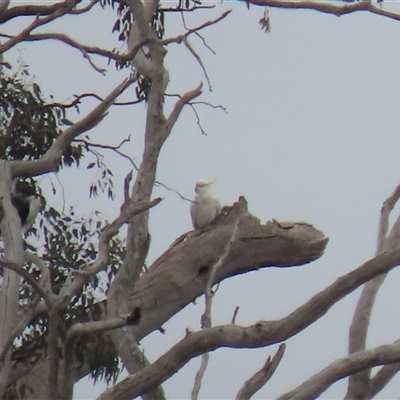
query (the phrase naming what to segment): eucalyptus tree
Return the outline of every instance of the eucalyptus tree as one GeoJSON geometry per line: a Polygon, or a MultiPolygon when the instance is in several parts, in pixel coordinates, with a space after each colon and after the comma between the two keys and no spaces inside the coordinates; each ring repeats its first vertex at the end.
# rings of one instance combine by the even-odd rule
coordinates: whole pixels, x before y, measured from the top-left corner
{"type": "MultiPolygon", "coordinates": [[[[355,270],[343,276],[284,318],[274,321],[262,321],[247,327],[237,325],[234,317],[231,324],[213,327],[211,319],[213,287],[223,280],[261,268],[299,266],[321,258],[328,241],[322,232],[305,222],[284,223],[273,220],[263,224],[248,211],[246,199],[241,197],[231,206],[225,207],[210,225],[182,234],[150,267],[146,265],[150,242],[149,213],[162,200],[153,196],[159,157],[184,107],[195,107],[194,100],[202,97],[203,83],[194,81],[191,89],[174,97],[168,95],[169,73],[164,60],[169,46],[180,43],[195,59],[209,80],[202,60],[189,41],[230,16],[229,10],[212,19],[199,12],[219,7],[195,0],[168,2],[129,0],[92,0],[87,3],[69,0],[42,4],[14,4],[4,0],[0,5],[1,40],[0,133],[0,179],[2,254],[0,261],[2,268],[0,303],[0,395],[9,398],[71,399],[74,384],[86,375],[112,382],[119,376],[120,360],[130,375],[101,395],[100,399],[166,398],[161,384],[194,357],[202,355],[202,364],[194,384],[192,397],[197,399],[209,352],[221,347],[242,348],[264,347],[288,340],[322,317],[333,305],[366,282],[350,331],[349,357],[336,361],[292,391],[282,395],[282,399],[314,399],[338,379],[350,376],[347,398],[367,399],[379,391],[400,368],[400,350],[397,343],[366,350],[366,336],[374,298],[386,274],[400,263],[400,251],[397,247],[400,222],[396,222],[389,232],[388,219],[400,195],[400,188],[384,203],[379,233],[377,255],[355,270]],[[97,217],[81,218],[63,212],[42,198],[42,213],[30,235],[23,237],[19,219],[11,198],[14,181],[23,180],[40,193],[38,178],[75,165],[82,172],[86,155],[93,155],[96,161],[86,165],[86,169],[99,168],[101,178],[89,186],[88,193],[93,196],[103,191],[113,198],[116,185],[111,166],[102,163],[101,151],[111,150],[131,161],[133,168],[123,182],[124,199],[118,216],[110,223],[97,217]],[[121,82],[103,98],[94,92],[77,94],[71,103],[48,101],[37,83],[29,83],[30,69],[25,65],[9,65],[6,53],[22,43],[54,40],[75,50],[83,56],[95,73],[105,74],[106,69],[96,61],[105,58],[119,71],[121,82]],[[133,108],[145,103],[142,157],[138,165],[116,145],[92,142],[87,137],[95,138],[99,123],[107,117],[110,109],[118,106],[120,96],[134,86],[136,97],[123,104],[133,108]],[[147,360],[139,343],[147,335],[159,329],[179,311],[203,294],[206,300],[201,331],[189,333],[154,363],[147,360]],[[115,10],[115,24],[104,28],[117,33],[123,48],[105,49],[101,43],[87,44],[87,37],[73,38],[73,20],[82,15],[93,16],[98,7],[115,10]],[[191,29],[182,24],[182,32],[172,37],[166,24],[171,15],[178,12],[182,14],[199,13],[199,25],[191,29]],[[89,97],[99,101],[85,116],[69,116],[89,97]],[[62,19],[70,19],[71,35],[58,30],[62,19]],[[24,27],[12,35],[7,31],[15,20],[20,20],[24,27]],[[385,365],[375,376],[371,378],[371,367],[385,365]],[[126,234],[118,233],[126,225],[126,234]],[[106,299],[98,299],[99,290],[106,299]]],[[[363,11],[398,21],[400,16],[385,9],[382,1],[322,1],[246,0],[247,6],[313,10],[338,16],[363,11]]],[[[243,383],[237,398],[250,398],[273,374],[284,354],[284,344],[253,378],[243,383]]],[[[269,13],[265,10],[259,22],[266,32],[270,29],[269,13]]],[[[137,121],[117,121],[116,125],[125,123],[133,127],[137,121]]]]}

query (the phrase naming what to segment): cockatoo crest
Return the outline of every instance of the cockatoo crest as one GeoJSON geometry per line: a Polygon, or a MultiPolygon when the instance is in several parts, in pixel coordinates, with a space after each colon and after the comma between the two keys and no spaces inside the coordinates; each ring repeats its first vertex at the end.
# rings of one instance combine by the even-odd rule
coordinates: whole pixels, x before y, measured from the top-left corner
{"type": "Polygon", "coordinates": [[[202,229],[209,224],[218,216],[221,211],[221,205],[219,201],[212,195],[210,186],[215,182],[215,178],[213,181],[201,180],[197,181],[195,189],[196,195],[190,208],[191,216],[194,229],[202,229]]]}

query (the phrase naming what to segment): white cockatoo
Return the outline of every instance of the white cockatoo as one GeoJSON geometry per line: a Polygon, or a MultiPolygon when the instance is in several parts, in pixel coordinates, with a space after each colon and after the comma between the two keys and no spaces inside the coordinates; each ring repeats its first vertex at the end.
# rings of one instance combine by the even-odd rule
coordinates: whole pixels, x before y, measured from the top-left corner
{"type": "Polygon", "coordinates": [[[210,188],[211,184],[215,182],[213,181],[200,180],[196,182],[195,191],[196,195],[190,208],[192,222],[194,229],[202,229],[214,220],[218,216],[221,211],[221,205],[219,201],[212,194],[210,188]]]}

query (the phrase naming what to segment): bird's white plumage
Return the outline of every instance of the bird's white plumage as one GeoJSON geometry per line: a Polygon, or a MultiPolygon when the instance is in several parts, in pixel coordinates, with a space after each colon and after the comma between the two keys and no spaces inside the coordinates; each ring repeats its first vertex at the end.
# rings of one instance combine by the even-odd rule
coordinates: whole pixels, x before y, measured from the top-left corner
{"type": "Polygon", "coordinates": [[[214,220],[218,216],[221,211],[221,205],[219,201],[212,195],[210,185],[214,182],[209,182],[204,180],[200,180],[196,183],[196,187],[195,189],[196,195],[191,205],[190,210],[192,221],[193,227],[196,229],[202,229],[214,220]]]}

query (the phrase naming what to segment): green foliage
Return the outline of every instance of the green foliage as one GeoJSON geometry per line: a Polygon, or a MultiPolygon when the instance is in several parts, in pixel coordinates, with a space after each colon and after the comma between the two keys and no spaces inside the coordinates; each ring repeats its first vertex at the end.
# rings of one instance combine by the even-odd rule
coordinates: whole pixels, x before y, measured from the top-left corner
{"type": "MultiPolygon", "coordinates": [[[[47,104],[39,86],[35,84],[25,85],[28,70],[25,65],[18,76],[0,75],[0,158],[8,160],[34,160],[43,155],[50,147],[65,127],[72,124],[67,118],[65,106],[47,104]]],[[[72,210],[65,216],[43,200],[45,208],[26,240],[26,249],[39,256],[50,273],[50,282],[53,293],[58,294],[65,283],[68,276],[75,274],[85,266],[92,264],[97,256],[99,234],[107,223],[96,213],[86,218],[77,218],[72,210]]],[[[67,329],[77,322],[95,321],[104,317],[104,299],[107,294],[110,284],[123,259],[125,248],[123,241],[116,237],[111,240],[110,260],[107,269],[94,276],[73,299],[63,315],[63,323],[60,329],[60,344],[67,329]]],[[[120,371],[119,359],[110,338],[104,333],[93,333],[79,339],[75,347],[75,356],[78,363],[89,365],[93,379],[103,379],[107,381],[115,381],[120,371]]],[[[21,335],[13,341],[12,361],[14,366],[21,365],[28,368],[46,356],[48,336],[48,316],[45,312],[34,317],[21,335]]],[[[91,148],[89,143],[80,142],[69,147],[63,155],[63,165],[68,166],[74,164],[79,166],[79,162],[84,155],[90,153],[95,156],[97,162],[88,165],[89,169],[96,167],[100,172],[100,176],[92,186],[92,191],[107,191],[109,197],[113,197],[113,173],[103,161],[102,155],[91,148]]],[[[20,290],[20,310],[28,310],[39,301],[39,297],[27,282],[23,281],[20,290]]],[[[30,398],[30,389],[24,385],[17,385],[9,388],[6,399],[30,398]]],[[[43,281],[43,272],[38,266],[27,262],[24,268],[37,281],[43,281]]],[[[33,177],[25,180],[40,193],[33,177]]],[[[59,357],[63,357],[61,346],[59,357]]]]}
{"type": "MultiPolygon", "coordinates": [[[[111,31],[118,34],[118,40],[124,43],[126,43],[128,39],[133,20],[128,6],[121,0],[100,0],[102,7],[110,6],[117,11],[117,18],[111,31]]],[[[197,0],[178,0],[174,8],[163,8],[161,3],[151,19],[150,24],[152,30],[156,38],[163,39],[165,32],[165,16],[168,11],[184,11],[201,4],[201,2],[197,0]]],[[[137,85],[135,91],[138,100],[146,100],[147,98],[151,83],[150,79],[142,75],[140,75],[137,81],[137,85]]],[[[116,68],[119,69],[130,67],[131,63],[127,62],[123,63],[116,61],[116,68]]],[[[119,51],[114,48],[115,53],[119,51]]],[[[170,2],[166,4],[170,7],[170,2]]]]}
{"type": "MultiPolygon", "coordinates": [[[[28,236],[28,245],[29,249],[39,255],[50,272],[51,286],[54,293],[59,293],[69,273],[75,273],[81,269],[83,265],[90,265],[97,257],[97,248],[99,233],[106,224],[97,215],[87,218],[76,218],[72,209],[68,216],[61,214],[52,207],[48,207],[44,212],[36,229],[34,229],[35,235],[28,236]]],[[[105,301],[100,300],[106,296],[111,282],[122,262],[125,252],[124,242],[115,237],[111,242],[110,262],[106,270],[101,272],[85,285],[81,293],[74,297],[70,305],[63,315],[64,332],[74,324],[80,322],[97,321],[105,316],[105,301]]],[[[89,365],[91,377],[96,381],[100,379],[115,382],[120,372],[120,363],[114,346],[107,333],[99,332],[82,336],[77,342],[75,349],[75,358],[78,363],[89,365]]],[[[46,355],[48,330],[48,315],[44,312],[33,319],[23,333],[14,342],[12,356],[13,362],[26,366],[33,365],[46,355]]],[[[22,308],[28,308],[38,300],[37,296],[23,283],[20,292],[20,303],[22,308]]],[[[28,263],[23,267],[39,282],[43,277],[41,270],[35,265],[28,263]]],[[[22,398],[16,396],[22,388],[13,386],[9,391],[7,398],[22,398]]],[[[63,356],[60,348],[60,358],[63,356]]]]}
{"type": "MultiPolygon", "coordinates": [[[[29,74],[25,65],[21,77],[0,75],[0,158],[8,160],[34,160],[43,155],[50,147],[61,132],[61,127],[67,124],[67,121],[64,108],[47,104],[44,99],[39,86],[35,83],[27,86],[24,79],[29,74]]],[[[78,145],[69,146],[63,156],[63,164],[69,166],[73,164],[78,164],[83,154],[82,147],[79,143],[78,145]]]]}

